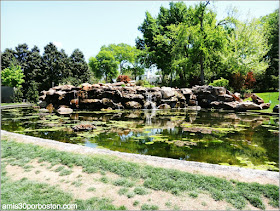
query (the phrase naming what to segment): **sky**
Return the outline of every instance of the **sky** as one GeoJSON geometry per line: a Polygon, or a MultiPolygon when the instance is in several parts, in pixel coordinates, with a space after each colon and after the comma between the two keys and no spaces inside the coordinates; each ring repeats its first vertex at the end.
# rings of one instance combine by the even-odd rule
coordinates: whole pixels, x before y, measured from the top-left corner
{"type": "MultiPolygon", "coordinates": [[[[87,61],[92,56],[96,56],[102,45],[125,43],[134,46],[137,36],[141,37],[141,33],[138,29],[145,17],[145,12],[149,11],[154,17],[158,14],[160,6],[169,7],[169,1],[72,1],[1,1],[1,51],[7,48],[15,48],[18,44],[27,43],[30,49],[36,45],[40,48],[42,54],[44,48],[49,42],[53,42],[59,49],[63,48],[69,56],[76,47],[83,52],[87,61]]],[[[257,18],[269,14],[279,7],[279,1],[210,1],[210,8],[216,9],[217,15],[217,19],[220,20],[226,16],[227,7],[236,7],[239,11],[240,16],[239,19],[244,20],[252,18],[257,18]]],[[[196,5],[199,1],[184,1],[188,5],[196,5]]]]}

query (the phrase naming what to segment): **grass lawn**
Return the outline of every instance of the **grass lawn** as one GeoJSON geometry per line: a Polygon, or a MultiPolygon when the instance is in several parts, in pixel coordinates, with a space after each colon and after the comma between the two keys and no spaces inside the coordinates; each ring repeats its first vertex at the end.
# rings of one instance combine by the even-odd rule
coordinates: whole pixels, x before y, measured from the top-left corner
{"type": "Polygon", "coordinates": [[[243,209],[247,207],[264,209],[269,206],[277,208],[279,205],[279,190],[276,185],[242,182],[198,174],[194,174],[172,169],[160,168],[142,164],[126,161],[120,158],[106,155],[85,155],[45,148],[36,145],[20,143],[9,140],[1,140],[2,171],[1,184],[1,194],[2,204],[25,202],[30,204],[33,203],[56,203],[60,204],[69,203],[73,203],[78,205],[78,210],[89,209],[94,210],[107,209],[105,210],[122,209],[140,209],[149,210],[164,209],[160,202],[166,205],[165,209],[181,209],[185,208],[178,205],[181,199],[185,200],[188,204],[197,202],[201,195],[206,195],[208,199],[199,203],[204,206],[213,206],[214,203],[225,203],[218,209],[243,209]],[[73,194],[63,191],[60,187],[75,189],[83,196],[91,194],[92,198],[82,199],[73,194]],[[99,197],[100,192],[105,193],[107,197],[99,197]],[[38,183],[32,180],[36,178],[43,182],[38,183]],[[47,182],[53,180],[55,187],[47,182]],[[35,168],[34,160],[38,163],[35,168]],[[119,198],[122,200],[114,204],[119,198]],[[18,180],[11,178],[16,176],[18,180]],[[48,170],[48,174],[43,173],[48,170]],[[82,192],[85,187],[85,193],[82,192]]]}
{"type": "Polygon", "coordinates": [[[21,103],[1,103],[1,106],[13,105],[17,105],[28,104],[23,102],[21,103]]]}
{"type": "MultiPolygon", "coordinates": [[[[257,110],[260,112],[268,113],[272,113],[273,111],[274,106],[278,104],[279,104],[279,99],[278,101],[279,93],[280,92],[265,92],[263,93],[254,93],[258,96],[263,99],[265,103],[271,103],[270,107],[269,109],[261,110],[257,110]]],[[[251,97],[244,100],[244,101],[248,100],[252,101],[251,97]]]]}

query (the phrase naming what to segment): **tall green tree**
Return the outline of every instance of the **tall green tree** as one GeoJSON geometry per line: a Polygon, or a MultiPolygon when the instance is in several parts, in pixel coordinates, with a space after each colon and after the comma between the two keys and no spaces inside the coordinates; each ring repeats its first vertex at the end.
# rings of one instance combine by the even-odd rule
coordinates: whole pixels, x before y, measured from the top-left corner
{"type": "Polygon", "coordinates": [[[94,73],[95,77],[101,79],[103,76],[106,82],[112,82],[112,79],[117,77],[118,73],[118,62],[116,61],[114,56],[112,52],[110,51],[105,50],[101,50],[94,59],[94,57],[91,57],[89,60],[89,66],[92,72],[94,73]]]}
{"type": "Polygon", "coordinates": [[[41,86],[45,89],[48,89],[53,86],[59,85],[63,78],[66,78],[70,76],[69,61],[69,59],[67,55],[64,50],[59,51],[53,43],[49,43],[48,45],[44,47],[44,52],[42,57],[43,61],[44,71],[43,75],[46,77],[43,85],[41,86]]]}
{"type": "Polygon", "coordinates": [[[76,80],[74,85],[78,85],[82,83],[86,82],[89,80],[90,74],[89,70],[88,65],[85,60],[83,53],[78,49],[75,49],[72,53],[69,58],[69,62],[70,76],[71,77],[76,80]]]}
{"type": "MultiPolygon", "coordinates": [[[[268,59],[264,58],[268,51],[269,51],[269,47],[267,43],[267,40],[260,24],[259,20],[253,19],[251,22],[245,23],[239,21],[235,21],[233,28],[228,35],[228,43],[225,50],[220,53],[225,70],[224,72],[228,75],[224,77],[227,78],[231,75],[239,74],[244,77],[251,71],[254,75],[259,75],[263,73],[268,67],[268,59]]],[[[234,82],[231,79],[230,82],[234,82]]]]}
{"type": "MultiPolygon", "coordinates": [[[[224,27],[216,21],[216,14],[212,11],[206,8],[209,2],[199,4],[194,7],[188,7],[182,2],[170,3],[170,8],[168,9],[161,7],[158,16],[154,19],[147,11],[146,17],[139,29],[143,34],[143,39],[138,38],[137,43],[138,48],[145,48],[149,53],[149,58],[152,64],[156,64],[157,68],[160,69],[162,76],[162,81],[170,81],[169,85],[172,85],[173,80],[177,80],[180,82],[175,84],[181,86],[186,86],[188,80],[191,80],[191,76],[195,75],[200,76],[201,84],[204,84],[205,76],[208,81],[214,74],[210,67],[220,62],[218,52],[222,50],[226,40],[224,27]]],[[[215,72],[219,72],[216,68],[215,72]]]]}
{"type": "Polygon", "coordinates": [[[7,49],[9,48],[5,49],[3,53],[1,53],[1,68],[3,69],[8,68],[11,64],[13,60],[15,62],[18,63],[16,59],[15,58],[15,51],[12,49],[7,49]]]}
{"type": "Polygon", "coordinates": [[[258,88],[262,90],[262,91],[267,90],[271,88],[275,90],[279,88],[279,8],[272,13],[261,18],[261,24],[265,33],[270,48],[266,55],[263,57],[269,59],[269,66],[265,72],[257,78],[257,83],[259,86],[258,88]]]}
{"type": "Polygon", "coordinates": [[[137,49],[136,48],[136,47],[128,45],[128,44],[121,43],[119,44],[111,44],[107,46],[103,46],[101,47],[101,51],[108,51],[112,52],[112,54],[117,62],[119,63],[120,71],[121,74],[124,74],[128,65],[134,62],[139,50],[137,49]]]}

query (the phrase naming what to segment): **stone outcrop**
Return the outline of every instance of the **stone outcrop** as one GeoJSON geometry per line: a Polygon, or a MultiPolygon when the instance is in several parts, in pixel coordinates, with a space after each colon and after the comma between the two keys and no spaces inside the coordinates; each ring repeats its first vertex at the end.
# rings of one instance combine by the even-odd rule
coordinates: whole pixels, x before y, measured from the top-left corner
{"type": "Polygon", "coordinates": [[[196,108],[210,108],[241,111],[266,109],[270,107],[270,103],[264,103],[263,100],[254,94],[252,94],[252,98],[253,102],[243,102],[239,93],[232,93],[223,87],[203,86],[195,86],[191,88],[181,88],[161,87],[146,88],[130,83],[125,84],[122,82],[117,82],[119,83],[95,84],[84,83],[81,87],[77,87],[70,85],[55,86],[47,91],[42,91],[39,104],[41,108],[55,109],[62,114],[71,113],[71,109],[90,109],[94,110],[109,109],[153,109],[184,108],[193,106],[196,108]]]}

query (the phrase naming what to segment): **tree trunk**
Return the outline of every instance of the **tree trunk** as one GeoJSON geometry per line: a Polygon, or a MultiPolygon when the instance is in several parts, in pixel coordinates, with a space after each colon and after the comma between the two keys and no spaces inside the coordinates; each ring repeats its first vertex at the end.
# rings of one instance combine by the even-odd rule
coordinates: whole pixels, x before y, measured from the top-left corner
{"type": "Polygon", "coordinates": [[[200,60],[200,67],[201,71],[200,75],[201,85],[204,85],[204,66],[203,65],[204,61],[203,54],[201,51],[200,60]]]}

